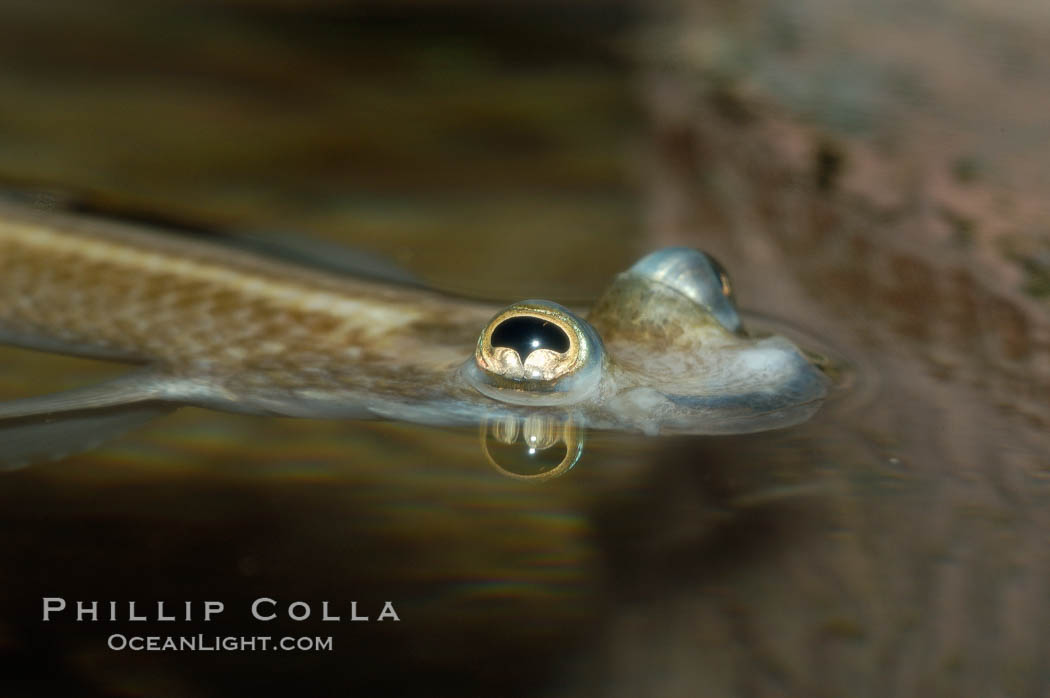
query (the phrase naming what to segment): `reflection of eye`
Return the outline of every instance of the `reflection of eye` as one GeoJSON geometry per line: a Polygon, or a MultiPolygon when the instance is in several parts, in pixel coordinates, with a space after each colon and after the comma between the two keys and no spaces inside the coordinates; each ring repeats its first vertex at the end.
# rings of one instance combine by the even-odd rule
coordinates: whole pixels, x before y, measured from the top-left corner
{"type": "Polygon", "coordinates": [[[582,455],[585,437],[583,430],[577,429],[572,421],[563,421],[544,415],[535,414],[525,418],[508,417],[490,422],[486,420],[481,426],[481,443],[482,451],[489,463],[500,473],[514,479],[521,480],[541,481],[561,476],[573,468],[582,455]]]}
{"type": "Polygon", "coordinates": [[[514,304],[497,314],[482,331],[473,359],[468,362],[464,370],[468,381],[483,394],[501,401],[518,404],[545,405],[564,404],[576,401],[591,391],[600,380],[604,353],[600,338],[590,325],[562,306],[549,301],[531,300],[514,304]]]}

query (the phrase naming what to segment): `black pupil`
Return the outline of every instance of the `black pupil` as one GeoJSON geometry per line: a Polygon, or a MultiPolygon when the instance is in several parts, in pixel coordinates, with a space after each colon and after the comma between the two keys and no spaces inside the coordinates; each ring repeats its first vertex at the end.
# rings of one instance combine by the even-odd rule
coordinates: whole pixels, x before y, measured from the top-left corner
{"type": "Polygon", "coordinates": [[[570,344],[569,339],[565,332],[556,325],[540,318],[528,316],[518,316],[503,321],[491,334],[491,346],[496,347],[507,347],[515,350],[524,362],[528,355],[538,349],[548,349],[560,352],[568,351],[570,344]]]}

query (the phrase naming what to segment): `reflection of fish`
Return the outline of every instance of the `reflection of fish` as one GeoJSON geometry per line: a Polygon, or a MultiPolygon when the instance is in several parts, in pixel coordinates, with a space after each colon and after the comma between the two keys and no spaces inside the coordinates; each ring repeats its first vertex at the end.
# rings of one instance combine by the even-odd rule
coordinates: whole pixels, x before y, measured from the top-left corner
{"type": "Polygon", "coordinates": [[[68,450],[183,404],[233,411],[306,417],[387,418],[433,424],[475,424],[490,418],[521,418],[538,412],[574,419],[580,426],[658,432],[716,433],[750,431],[789,425],[809,416],[825,393],[825,379],[790,342],[778,337],[751,339],[739,329],[726,275],[703,253],[678,249],[656,253],[618,277],[585,321],[555,303],[518,303],[493,319],[494,307],[421,289],[359,278],[196,239],[103,221],[6,206],[0,208],[0,339],[17,345],[145,364],[148,368],[97,386],[0,405],[0,426],[5,427],[3,459],[21,461],[68,450]],[[531,331],[542,332],[527,341],[552,343],[534,352],[519,342],[531,331]]]}

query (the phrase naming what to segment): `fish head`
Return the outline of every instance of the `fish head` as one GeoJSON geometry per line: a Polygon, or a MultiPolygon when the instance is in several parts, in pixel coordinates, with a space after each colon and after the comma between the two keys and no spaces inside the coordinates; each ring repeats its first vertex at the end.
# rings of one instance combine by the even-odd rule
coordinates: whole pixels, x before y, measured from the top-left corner
{"type": "Polygon", "coordinates": [[[558,407],[583,426],[661,433],[741,433],[791,425],[811,416],[827,393],[828,380],[797,346],[783,336],[753,336],[742,325],[728,274],[712,256],[690,248],[667,248],[646,256],[615,278],[585,318],[551,301],[532,300],[515,303],[496,314],[481,332],[474,356],[463,367],[467,382],[483,395],[506,404],[541,408],[558,407]]]}

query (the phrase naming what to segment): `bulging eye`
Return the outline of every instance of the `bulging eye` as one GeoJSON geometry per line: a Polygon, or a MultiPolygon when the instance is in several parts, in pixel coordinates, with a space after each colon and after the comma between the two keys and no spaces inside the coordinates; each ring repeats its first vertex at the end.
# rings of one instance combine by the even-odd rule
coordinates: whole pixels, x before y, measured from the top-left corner
{"type": "Polygon", "coordinates": [[[642,258],[631,267],[627,274],[639,275],[673,288],[707,310],[721,325],[731,332],[737,333],[741,332],[741,324],[728,274],[719,262],[709,255],[696,249],[680,247],[670,247],[652,253],[642,258]]]}
{"type": "Polygon", "coordinates": [[[536,405],[554,405],[574,402],[591,392],[600,381],[604,356],[601,340],[589,324],[564,307],[550,301],[530,300],[511,305],[493,317],[481,333],[473,359],[468,361],[464,370],[468,381],[486,396],[509,403],[536,405]]]}

